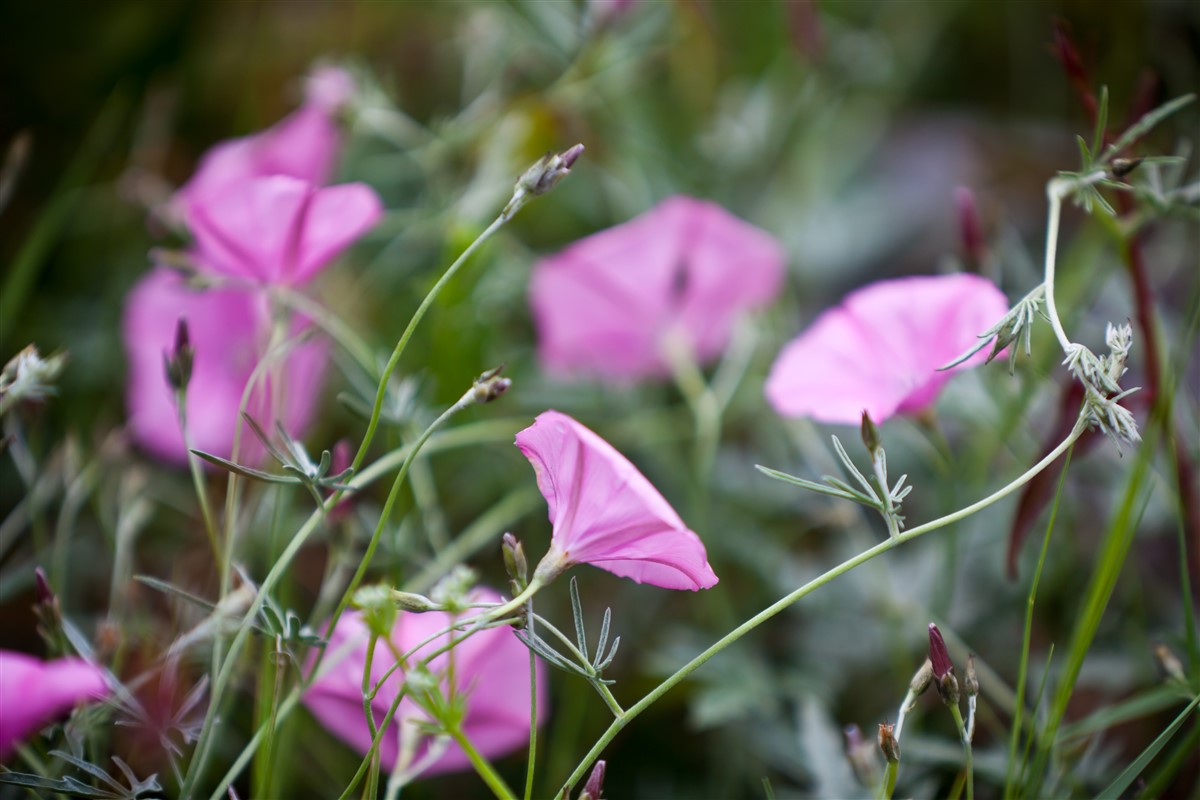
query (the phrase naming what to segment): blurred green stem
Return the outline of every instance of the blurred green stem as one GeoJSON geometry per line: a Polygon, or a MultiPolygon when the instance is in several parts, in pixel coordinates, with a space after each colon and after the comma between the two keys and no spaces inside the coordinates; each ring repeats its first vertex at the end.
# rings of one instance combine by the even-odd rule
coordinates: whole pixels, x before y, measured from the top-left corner
{"type": "Polygon", "coordinates": [[[957,704],[951,704],[949,708],[954,719],[964,751],[964,762],[967,800],[974,800],[973,787],[973,748],[960,710],[957,704]]]}
{"type": "Polygon", "coordinates": [[[1023,486],[1066,452],[1087,428],[1082,414],[1070,434],[1039,462],[1009,484],[971,505],[888,539],[834,567],[776,602],[743,623],[687,663],[618,717],[601,736],[565,782],[561,791],[566,795],[580,781],[605,748],[625,726],[706,662],[747,634],[812,592],[858,566],[908,541],[966,518],[1004,498],[1023,486]]]}

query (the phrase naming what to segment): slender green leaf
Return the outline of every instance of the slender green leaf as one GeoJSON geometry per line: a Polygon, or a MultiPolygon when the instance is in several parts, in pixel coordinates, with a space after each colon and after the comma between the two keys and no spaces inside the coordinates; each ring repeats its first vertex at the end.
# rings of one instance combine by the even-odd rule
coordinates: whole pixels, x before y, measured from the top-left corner
{"type": "Polygon", "coordinates": [[[1179,728],[1200,702],[1200,695],[1197,695],[1166,729],[1119,775],[1117,779],[1097,796],[1097,800],[1118,800],[1124,792],[1175,734],[1179,728]]]}

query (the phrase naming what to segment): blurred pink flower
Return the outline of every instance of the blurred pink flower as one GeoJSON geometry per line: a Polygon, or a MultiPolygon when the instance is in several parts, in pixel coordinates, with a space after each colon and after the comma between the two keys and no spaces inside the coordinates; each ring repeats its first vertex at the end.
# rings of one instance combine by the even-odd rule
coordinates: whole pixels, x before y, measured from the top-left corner
{"type": "MultiPolygon", "coordinates": [[[[126,399],[130,429],[135,440],[158,457],[185,464],[187,457],[177,416],[174,394],[164,374],[164,351],[171,347],[179,318],[186,318],[195,355],[186,401],[189,432],[193,446],[222,457],[230,457],[242,393],[267,344],[271,322],[268,300],[261,293],[231,289],[191,291],[176,272],[160,267],[143,276],[126,298],[122,330],[128,364],[126,399]]],[[[252,395],[247,411],[269,431],[273,426],[274,392],[282,392],[282,422],[291,434],[299,436],[311,418],[319,393],[328,349],[324,341],[316,340],[293,346],[277,371],[281,386],[266,378],[252,395]]],[[[241,460],[253,461],[263,450],[247,430],[242,437],[241,460]]],[[[293,333],[301,333],[302,325],[296,324],[293,333]]]]}
{"type": "Polygon", "coordinates": [[[706,362],[718,356],[726,345],[736,318],[746,310],[766,304],[776,295],[784,276],[785,256],[779,244],[767,233],[736,218],[715,203],[675,195],[635,219],[585,238],[537,264],[531,277],[530,299],[538,331],[540,360],[547,370],[558,373],[632,379],[669,374],[669,366],[662,353],[663,337],[675,330],[690,346],[697,361],[706,362]]]}
{"type": "Polygon", "coordinates": [[[184,212],[209,195],[254,178],[275,175],[289,175],[320,186],[331,178],[341,148],[342,134],[335,117],[354,94],[354,82],[349,73],[339,67],[323,66],[315,69],[306,80],[306,99],[302,106],[269,129],[256,134],[223,142],[210,149],[201,159],[194,174],[176,194],[175,199],[184,212]]]}
{"type": "MultiPolygon", "coordinates": [[[[529,652],[508,627],[479,630],[449,653],[440,655],[430,661],[430,670],[441,676],[441,691],[447,696],[451,690],[466,697],[462,729],[469,741],[487,758],[493,759],[514,751],[528,743],[530,718],[529,652]],[[453,690],[444,675],[453,657],[453,690]]],[[[348,649],[348,654],[327,673],[318,677],[304,695],[303,702],[324,727],[364,755],[372,741],[363,709],[362,685],[369,631],[358,612],[344,614],[326,645],[327,658],[336,658],[348,649]]],[[[424,726],[433,722],[411,697],[405,696],[382,740],[380,750],[382,766],[387,771],[395,770],[403,736],[424,736],[424,726]]],[[[390,638],[401,654],[453,622],[452,615],[442,612],[401,613],[390,638]]],[[[470,769],[470,762],[458,744],[452,742],[419,773],[432,775],[470,769]]],[[[398,670],[389,677],[371,703],[377,725],[381,723],[404,681],[405,670],[398,670]]],[[[396,663],[385,641],[377,642],[372,664],[372,680],[376,682],[396,663]]],[[[544,722],[546,707],[545,677],[540,659],[537,664],[538,724],[544,722]]],[[[414,661],[450,642],[450,633],[437,638],[417,651],[414,661]]],[[[499,594],[489,589],[477,589],[470,598],[475,602],[502,602],[499,594]]],[[[429,753],[430,743],[426,737],[415,749],[409,770],[429,753]]]]}
{"type": "Polygon", "coordinates": [[[617,575],[664,588],[698,590],[712,587],[719,581],[707,561],[705,548],[699,537],[686,526],[666,500],[628,460],[595,433],[565,414],[548,410],[537,417],[533,425],[516,434],[516,443],[534,468],[539,489],[547,501],[553,529],[551,547],[534,574],[548,580],[573,564],[592,564],[617,575]]]}
{"type": "Polygon", "coordinates": [[[840,306],[821,313],[805,332],[785,346],[775,361],[765,387],[766,398],[782,416],[807,416],[823,422],[859,425],[864,409],[876,423],[899,413],[919,413],[931,405],[952,373],[984,363],[989,352],[985,349],[948,371],[936,370],[976,344],[978,336],[1008,312],[1008,300],[992,282],[973,274],[909,277],[877,282],[848,294],[840,306]]]}
{"type": "Polygon", "coordinates": [[[193,257],[202,269],[271,284],[293,285],[305,282],[376,223],[382,214],[382,204],[373,190],[364,184],[352,183],[321,188],[303,180],[279,174],[233,185],[213,193],[190,205],[186,219],[194,237],[193,257]]]}
{"type": "Polygon", "coordinates": [[[6,760],[14,751],[18,742],[29,737],[45,725],[64,715],[76,705],[106,697],[109,692],[103,670],[81,659],[72,657],[45,662],[24,653],[0,650],[0,761],[6,760]]]}

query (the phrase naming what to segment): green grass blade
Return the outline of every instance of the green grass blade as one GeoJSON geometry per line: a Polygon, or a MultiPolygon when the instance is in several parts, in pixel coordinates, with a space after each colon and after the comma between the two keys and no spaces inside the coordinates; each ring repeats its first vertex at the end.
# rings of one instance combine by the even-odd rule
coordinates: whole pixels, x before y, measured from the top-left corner
{"type": "Polygon", "coordinates": [[[1192,701],[1160,735],[1118,776],[1116,780],[1097,796],[1097,800],[1118,800],[1124,792],[1142,772],[1149,763],[1169,741],[1187,718],[1200,702],[1200,695],[1197,695],[1192,701]]]}

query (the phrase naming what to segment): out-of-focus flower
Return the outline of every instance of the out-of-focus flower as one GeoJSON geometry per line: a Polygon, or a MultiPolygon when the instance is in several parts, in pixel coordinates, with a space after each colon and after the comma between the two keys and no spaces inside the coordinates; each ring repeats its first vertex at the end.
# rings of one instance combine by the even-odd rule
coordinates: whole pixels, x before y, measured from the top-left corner
{"type": "Polygon", "coordinates": [[[352,183],[321,188],[304,180],[282,174],[237,184],[204,196],[189,207],[186,220],[194,236],[194,259],[201,269],[276,285],[296,285],[310,280],[317,272],[376,223],[382,214],[382,204],[373,190],[364,184],[352,183]]]}
{"type": "Polygon", "coordinates": [[[898,413],[919,413],[931,405],[952,373],[984,363],[989,355],[983,350],[947,371],[936,370],[975,344],[978,335],[1008,311],[1007,299],[992,282],[972,274],[910,277],[877,282],[849,294],[838,307],[822,312],[807,330],[784,347],[773,366],[765,388],[767,400],[782,416],[806,416],[827,423],[859,424],[864,410],[878,423],[898,413]]]}
{"type": "MultiPolygon", "coordinates": [[[[451,692],[463,698],[466,706],[460,729],[483,756],[494,760],[528,743],[530,719],[529,653],[508,627],[480,630],[447,653],[431,660],[429,670],[440,679],[440,691],[448,700],[451,692]],[[453,684],[445,677],[453,658],[453,684]]],[[[326,646],[327,658],[340,658],[339,653],[349,653],[329,671],[316,679],[304,695],[303,702],[324,727],[364,755],[370,747],[371,737],[363,707],[362,686],[369,632],[359,613],[346,613],[339,621],[326,646]]],[[[433,741],[428,726],[438,726],[414,700],[411,691],[402,701],[380,744],[382,767],[389,772],[398,769],[429,775],[451,772],[471,768],[467,756],[455,742],[433,741]],[[408,763],[396,764],[402,750],[409,755],[408,763]]],[[[403,653],[453,622],[453,616],[445,612],[401,613],[390,637],[397,651],[403,653]]],[[[376,723],[380,725],[409,672],[401,667],[386,680],[371,704],[376,723]]],[[[378,682],[396,662],[386,642],[378,641],[372,663],[372,680],[378,682]]],[[[538,722],[543,721],[546,707],[544,677],[540,660],[537,665],[538,722]]],[[[449,632],[419,649],[409,665],[450,642],[449,632]]],[[[501,597],[492,590],[477,589],[470,598],[475,602],[501,602],[501,597]]]]}
{"type": "Polygon", "coordinates": [[[539,489],[547,501],[553,529],[551,546],[535,571],[534,579],[546,582],[574,564],[588,563],[629,579],[666,588],[695,590],[713,587],[719,581],[707,561],[704,545],[647,479],[630,462],[602,438],[572,418],[555,410],[539,414],[533,425],[516,434],[516,443],[534,468],[539,489]]]}
{"type": "MultiPolygon", "coordinates": [[[[264,354],[271,323],[268,301],[260,293],[228,289],[198,292],[188,289],[180,275],[161,267],[150,272],[137,283],[126,298],[122,331],[128,363],[126,398],[131,434],[144,448],[164,459],[186,464],[187,457],[175,403],[174,391],[163,372],[163,351],[172,343],[179,318],[186,318],[194,357],[186,398],[187,422],[192,446],[225,458],[230,457],[242,394],[253,371],[264,354]]],[[[309,422],[317,400],[327,352],[324,341],[314,340],[295,345],[252,394],[246,411],[271,430],[278,401],[282,406],[280,419],[288,431],[296,436],[309,422]]],[[[244,436],[242,454],[261,453],[261,446],[250,436],[244,436]]],[[[293,333],[300,334],[302,325],[295,325],[293,333]]]]}
{"type": "Polygon", "coordinates": [[[306,82],[306,98],[301,107],[269,129],[256,134],[223,142],[213,147],[204,155],[191,179],[176,193],[175,200],[185,214],[197,202],[202,202],[210,195],[255,178],[276,175],[292,176],[317,185],[324,184],[330,179],[341,149],[342,135],[336,116],[350,100],[355,90],[353,79],[344,69],[323,65],[312,72],[306,82]]]}
{"type": "Polygon", "coordinates": [[[79,658],[64,658],[46,662],[24,653],[0,650],[0,761],[7,760],[19,742],[79,704],[105,698],[109,692],[103,670],[79,658]]]}
{"type": "Polygon", "coordinates": [[[668,374],[670,368],[662,350],[666,335],[682,336],[699,363],[721,354],[737,317],[748,309],[767,304],[775,295],[783,280],[785,257],[781,247],[769,234],[734,217],[714,203],[676,195],[633,220],[582,239],[561,252],[538,263],[531,278],[530,299],[538,330],[540,359],[545,368],[554,373],[631,379],[668,374]]]}

